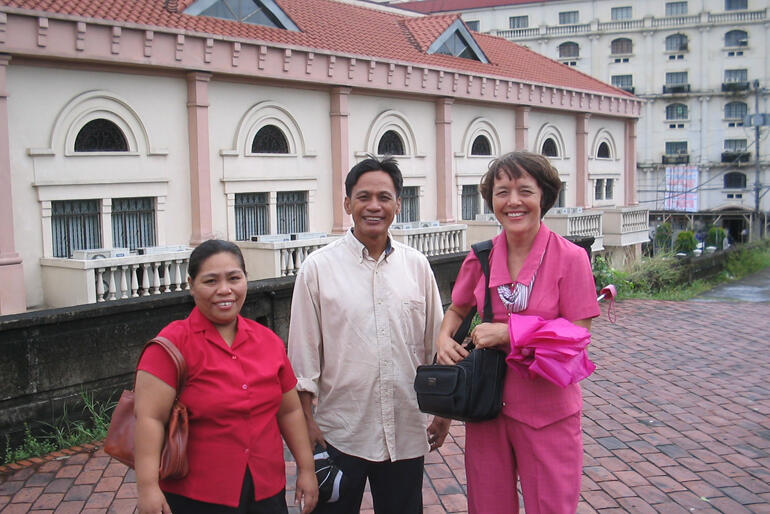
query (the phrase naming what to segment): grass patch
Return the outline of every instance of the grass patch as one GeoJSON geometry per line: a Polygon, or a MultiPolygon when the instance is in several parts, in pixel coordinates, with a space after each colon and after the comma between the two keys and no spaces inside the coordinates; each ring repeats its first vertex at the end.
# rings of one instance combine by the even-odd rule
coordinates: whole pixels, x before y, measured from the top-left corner
{"type": "Polygon", "coordinates": [[[42,423],[40,432],[33,432],[30,426],[25,423],[25,431],[23,439],[19,445],[12,445],[9,436],[5,435],[5,449],[2,453],[2,465],[33,457],[38,457],[62,449],[102,439],[106,436],[112,411],[116,403],[111,401],[103,402],[96,401],[92,393],[83,391],[80,395],[83,404],[82,419],[73,419],[66,410],[54,424],[42,423]]]}

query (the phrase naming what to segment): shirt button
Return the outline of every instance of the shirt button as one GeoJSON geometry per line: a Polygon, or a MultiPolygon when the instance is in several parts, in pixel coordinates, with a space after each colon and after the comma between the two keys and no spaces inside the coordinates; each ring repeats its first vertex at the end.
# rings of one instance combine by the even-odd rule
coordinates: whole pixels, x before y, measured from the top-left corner
{"type": "Polygon", "coordinates": [[[245,390],[249,387],[245,384],[243,384],[242,387],[243,390],[245,390]]]}
{"type": "Polygon", "coordinates": [[[244,450],[245,455],[246,454],[249,454],[250,452],[250,451],[248,448],[244,450]]]}
{"type": "Polygon", "coordinates": [[[502,404],[502,406],[506,406],[506,402],[503,401],[502,404]]]}
{"type": "Polygon", "coordinates": [[[232,359],[235,360],[237,359],[236,355],[232,355],[232,359]]]}

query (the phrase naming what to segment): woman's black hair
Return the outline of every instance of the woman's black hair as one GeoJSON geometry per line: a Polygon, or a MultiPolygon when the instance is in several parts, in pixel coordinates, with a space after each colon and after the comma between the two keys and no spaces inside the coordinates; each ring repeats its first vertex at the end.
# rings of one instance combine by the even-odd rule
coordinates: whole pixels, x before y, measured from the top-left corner
{"type": "Polygon", "coordinates": [[[403,178],[397,162],[394,157],[386,155],[381,160],[372,155],[368,155],[368,157],[352,167],[346,178],[345,183],[346,196],[350,198],[353,188],[361,176],[367,172],[376,171],[382,171],[389,175],[393,182],[396,195],[396,199],[400,197],[403,185],[403,178]]]}
{"type": "Polygon", "coordinates": [[[188,274],[191,279],[195,279],[199,271],[202,264],[210,257],[216,254],[225,252],[230,253],[236,257],[239,263],[241,270],[246,274],[245,266],[245,262],[240,248],[235,244],[228,241],[217,239],[212,239],[203,242],[192,251],[189,259],[188,270],[188,274]]]}

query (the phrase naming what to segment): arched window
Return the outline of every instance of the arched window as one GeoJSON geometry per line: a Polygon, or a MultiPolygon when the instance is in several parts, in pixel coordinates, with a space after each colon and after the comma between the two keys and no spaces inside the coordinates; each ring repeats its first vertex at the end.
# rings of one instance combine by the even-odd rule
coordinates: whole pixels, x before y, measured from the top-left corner
{"type": "Polygon", "coordinates": [[[266,125],[260,128],[253,139],[251,151],[253,153],[280,154],[285,154],[289,153],[289,148],[287,140],[284,134],[279,128],[274,125],[266,125]]]}
{"type": "Polygon", "coordinates": [[[611,54],[616,55],[631,54],[633,50],[633,44],[631,39],[627,38],[619,38],[611,41],[611,54]]]}
{"type": "Polygon", "coordinates": [[[107,119],[99,118],[88,122],[81,128],[76,137],[74,148],[75,152],[124,152],[128,151],[128,144],[125,136],[119,127],[113,122],[107,119]]]}
{"type": "Polygon", "coordinates": [[[575,58],[579,57],[579,47],[577,43],[571,42],[566,42],[559,45],[558,50],[559,54],[559,58],[575,58]]]}
{"type": "Polygon", "coordinates": [[[742,120],[746,117],[747,113],[747,104],[743,102],[730,102],[725,105],[725,119],[733,119],[742,120]]]}
{"type": "Polygon", "coordinates": [[[724,189],[745,189],[747,180],[745,174],[738,172],[731,172],[724,175],[724,189]]]}
{"type": "Polygon", "coordinates": [[[688,108],[686,104],[678,103],[674,103],[676,104],[671,104],[666,107],[666,121],[675,120],[684,120],[688,119],[688,108]]]}
{"type": "Polygon", "coordinates": [[[392,130],[387,130],[382,136],[379,142],[377,151],[379,155],[405,155],[403,142],[398,133],[392,130]]]}
{"type": "Polygon", "coordinates": [[[542,154],[549,157],[558,157],[558,148],[555,141],[551,138],[547,138],[543,143],[541,151],[542,154]]]}
{"type": "Polygon", "coordinates": [[[747,46],[748,42],[748,35],[746,31],[740,30],[731,30],[725,34],[725,38],[724,39],[726,47],[736,47],[747,46]]]}
{"type": "Polygon", "coordinates": [[[607,159],[611,157],[610,152],[610,148],[607,142],[601,142],[597,150],[597,158],[607,158],[607,159]]]}
{"type": "Polygon", "coordinates": [[[682,34],[675,34],[668,36],[665,40],[665,47],[666,51],[671,51],[675,52],[680,51],[686,51],[688,48],[688,39],[686,35],[682,34]]]}
{"type": "Polygon", "coordinates": [[[472,145],[471,154],[472,155],[488,156],[492,154],[490,141],[487,137],[483,135],[478,135],[474,140],[472,145]]]}

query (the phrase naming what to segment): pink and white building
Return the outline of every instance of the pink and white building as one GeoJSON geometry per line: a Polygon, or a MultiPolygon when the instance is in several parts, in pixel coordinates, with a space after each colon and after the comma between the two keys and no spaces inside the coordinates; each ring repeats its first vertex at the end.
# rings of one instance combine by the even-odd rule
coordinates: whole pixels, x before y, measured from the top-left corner
{"type": "Polygon", "coordinates": [[[484,211],[476,187],[491,158],[514,149],[541,151],[552,158],[566,185],[558,207],[545,221],[562,234],[597,236],[596,248],[632,258],[647,235],[646,212],[635,207],[636,127],[641,102],[630,94],[503,39],[469,31],[458,14],[427,16],[342,0],[0,0],[0,314],[184,289],[184,267],[190,246],[212,236],[241,241],[254,279],[275,260],[273,276],[292,273],[304,253],[351,225],[342,208],[346,171],[367,154],[396,153],[405,175],[404,210],[399,221],[425,223],[401,226],[393,235],[415,243],[442,233],[441,246],[460,251],[491,223],[475,220],[484,211]],[[606,201],[597,201],[591,185],[602,178],[606,201]],[[293,241],[279,235],[297,233],[293,241]]]}

